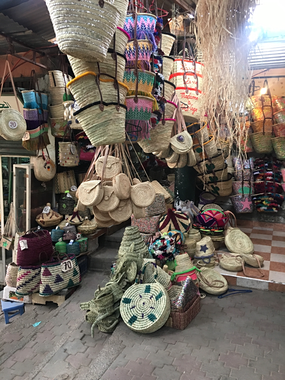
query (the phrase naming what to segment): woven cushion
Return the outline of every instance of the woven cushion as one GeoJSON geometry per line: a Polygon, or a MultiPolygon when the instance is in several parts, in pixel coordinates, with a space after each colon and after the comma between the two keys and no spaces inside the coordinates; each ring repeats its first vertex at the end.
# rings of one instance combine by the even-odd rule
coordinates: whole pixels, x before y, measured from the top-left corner
{"type": "Polygon", "coordinates": [[[160,218],[159,223],[159,230],[162,232],[167,232],[173,230],[178,230],[182,232],[183,233],[188,231],[191,223],[189,217],[184,213],[170,209],[169,209],[166,215],[164,215],[160,218]]]}

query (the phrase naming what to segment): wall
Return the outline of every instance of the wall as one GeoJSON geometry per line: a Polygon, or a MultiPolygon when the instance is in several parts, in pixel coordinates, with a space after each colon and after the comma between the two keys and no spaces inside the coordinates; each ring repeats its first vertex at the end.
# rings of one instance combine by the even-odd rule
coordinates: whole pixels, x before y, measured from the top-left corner
{"type": "Polygon", "coordinates": [[[253,74],[253,78],[255,81],[255,87],[259,86],[260,88],[255,90],[255,94],[258,94],[263,86],[265,78],[266,79],[268,80],[269,88],[271,92],[271,95],[284,96],[285,96],[285,68],[282,69],[275,69],[267,70],[266,72],[262,72],[262,70],[254,71],[253,74]],[[258,77],[262,77],[262,79],[254,79],[254,76],[258,77]],[[271,76],[273,76],[276,78],[270,78],[266,78],[271,76]]]}

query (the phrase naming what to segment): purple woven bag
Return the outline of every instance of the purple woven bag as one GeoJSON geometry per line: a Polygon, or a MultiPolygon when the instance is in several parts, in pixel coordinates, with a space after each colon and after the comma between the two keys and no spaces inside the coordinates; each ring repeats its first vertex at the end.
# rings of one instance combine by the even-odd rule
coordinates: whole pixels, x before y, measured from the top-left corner
{"type": "Polygon", "coordinates": [[[51,259],[54,251],[51,238],[49,231],[45,230],[38,230],[36,231],[29,231],[19,238],[17,256],[17,265],[22,266],[35,266],[40,264],[51,259]]]}

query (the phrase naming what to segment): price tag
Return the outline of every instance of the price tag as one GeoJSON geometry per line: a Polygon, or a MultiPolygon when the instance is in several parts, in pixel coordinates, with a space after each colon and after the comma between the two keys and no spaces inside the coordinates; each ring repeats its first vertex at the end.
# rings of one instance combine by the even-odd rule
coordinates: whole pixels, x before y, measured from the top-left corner
{"type": "Polygon", "coordinates": [[[51,206],[45,206],[43,210],[43,213],[48,214],[49,213],[51,208],[49,207],[51,206]]]}
{"type": "Polygon", "coordinates": [[[81,234],[79,233],[77,233],[76,238],[77,240],[81,238],[81,234]]]}
{"type": "Polygon", "coordinates": [[[28,248],[27,240],[22,240],[18,243],[20,243],[20,246],[21,250],[29,249],[28,248]]]}
{"type": "Polygon", "coordinates": [[[22,141],[26,141],[30,140],[30,134],[26,131],[23,136],[22,139],[22,141]]]}
{"type": "Polygon", "coordinates": [[[64,271],[64,273],[69,271],[73,269],[73,265],[72,260],[66,260],[61,263],[61,269],[63,273],[64,271]]]}
{"type": "Polygon", "coordinates": [[[76,147],[74,146],[76,145],[71,144],[70,146],[70,150],[71,154],[75,155],[77,151],[76,147]]]}
{"type": "Polygon", "coordinates": [[[77,186],[73,185],[72,187],[71,185],[70,191],[75,192],[77,191],[77,186]]]}
{"type": "Polygon", "coordinates": [[[70,240],[69,245],[72,245],[74,241],[75,240],[70,240]]]}
{"type": "Polygon", "coordinates": [[[12,129],[16,129],[18,125],[16,121],[12,120],[11,119],[8,123],[9,128],[12,129]]]}

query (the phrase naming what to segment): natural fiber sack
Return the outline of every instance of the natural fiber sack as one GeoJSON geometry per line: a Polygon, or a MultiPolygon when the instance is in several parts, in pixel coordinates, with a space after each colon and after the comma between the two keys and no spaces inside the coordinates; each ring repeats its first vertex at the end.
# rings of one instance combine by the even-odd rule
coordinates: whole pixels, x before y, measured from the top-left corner
{"type": "Polygon", "coordinates": [[[121,200],[127,199],[130,198],[131,184],[129,179],[127,175],[123,173],[121,173],[113,177],[112,181],[115,195],[121,200]]]}
{"type": "Polygon", "coordinates": [[[219,259],[219,263],[220,267],[224,269],[229,271],[238,272],[243,270],[244,262],[244,261],[241,255],[234,253],[230,253],[228,252],[221,255],[220,255],[219,259]]]}
{"type": "Polygon", "coordinates": [[[80,283],[81,279],[80,270],[75,255],[71,255],[70,257],[60,258],[42,264],[40,274],[40,287],[39,292],[41,296],[49,296],[57,293],[63,289],[72,287],[76,286],[80,283]]]}
{"type": "Polygon", "coordinates": [[[61,194],[65,193],[66,190],[70,190],[73,186],[77,188],[77,184],[74,171],[73,170],[69,170],[61,173],[57,173],[55,177],[55,193],[57,194],[61,194]]]}
{"type": "Polygon", "coordinates": [[[18,111],[8,108],[10,109],[5,109],[0,111],[0,115],[1,129],[0,134],[5,140],[16,141],[21,141],[27,129],[26,121],[25,120],[23,116],[18,111]]]}
{"type": "Polygon", "coordinates": [[[130,194],[132,202],[138,207],[146,207],[151,205],[155,199],[155,191],[150,182],[141,182],[131,187],[131,192],[130,194]]]}
{"type": "Polygon", "coordinates": [[[56,174],[56,167],[54,162],[48,157],[47,157],[43,154],[42,154],[33,159],[33,164],[34,174],[37,180],[43,182],[47,182],[53,179],[56,174]]]}
{"type": "Polygon", "coordinates": [[[149,234],[154,234],[158,231],[159,216],[146,217],[144,218],[136,219],[133,214],[131,218],[131,225],[134,227],[138,227],[139,231],[139,232],[149,234]]]}
{"type": "Polygon", "coordinates": [[[173,230],[177,230],[182,232],[183,233],[187,232],[189,230],[191,223],[189,217],[184,213],[170,209],[168,209],[167,214],[161,217],[159,221],[159,231],[164,232],[168,232],[173,230]]]}
{"type": "Polygon", "coordinates": [[[126,290],[120,304],[120,314],[125,324],[132,330],[141,333],[151,333],[156,331],[162,327],[166,322],[170,314],[170,304],[169,297],[165,288],[158,283],[154,283],[150,284],[137,284],[133,285],[126,290]]]}
{"type": "Polygon", "coordinates": [[[121,173],[122,169],[122,161],[118,158],[113,156],[109,156],[107,157],[105,166],[104,168],[105,157],[103,156],[98,158],[95,164],[95,167],[97,175],[103,179],[110,180],[114,178],[116,176],[121,173]]]}
{"type": "Polygon", "coordinates": [[[115,6],[106,1],[90,0],[82,0],[78,2],[71,3],[70,0],[61,0],[60,2],[51,0],[47,0],[46,2],[51,19],[55,32],[57,41],[59,48],[63,53],[71,55],[75,57],[92,61],[101,61],[105,58],[120,17],[120,13],[115,6]]]}
{"type": "Polygon", "coordinates": [[[209,294],[218,295],[222,294],[226,292],[228,288],[228,284],[225,278],[219,273],[214,269],[202,267],[200,270],[197,274],[200,288],[209,294]]]}
{"type": "Polygon", "coordinates": [[[109,212],[110,217],[118,223],[121,223],[131,218],[132,214],[132,203],[130,199],[126,199],[124,200],[120,200],[118,207],[114,210],[109,212]]]}
{"type": "Polygon", "coordinates": [[[80,202],[85,206],[89,207],[94,206],[101,202],[103,198],[104,194],[104,191],[102,185],[101,180],[90,180],[92,181],[82,182],[77,191],[77,195],[80,202]]]}
{"type": "Polygon", "coordinates": [[[5,282],[7,285],[8,286],[15,288],[17,283],[17,276],[19,267],[18,267],[16,263],[13,262],[8,264],[7,270],[5,278],[5,282]]]}
{"type": "Polygon", "coordinates": [[[165,120],[165,124],[162,123],[164,122],[159,122],[154,128],[150,130],[150,139],[146,139],[142,140],[138,143],[145,153],[151,153],[155,151],[159,151],[164,150],[168,148],[170,143],[172,128],[173,130],[173,125],[175,121],[175,119],[169,119],[165,120]]]}
{"type": "Polygon", "coordinates": [[[39,265],[37,266],[20,266],[18,270],[16,289],[16,295],[18,296],[22,296],[34,293],[38,293],[39,289],[41,277],[40,276],[41,270],[41,266],[39,265]]]}
{"type": "Polygon", "coordinates": [[[67,167],[73,167],[78,166],[79,162],[79,153],[77,144],[73,142],[60,142],[58,143],[59,147],[59,162],[60,166],[67,167]]]}
{"type": "Polygon", "coordinates": [[[256,153],[263,154],[268,154],[272,152],[273,151],[273,147],[271,139],[272,138],[272,134],[268,133],[258,132],[259,133],[254,133],[250,135],[251,140],[253,147],[256,152],[256,153]]]}

